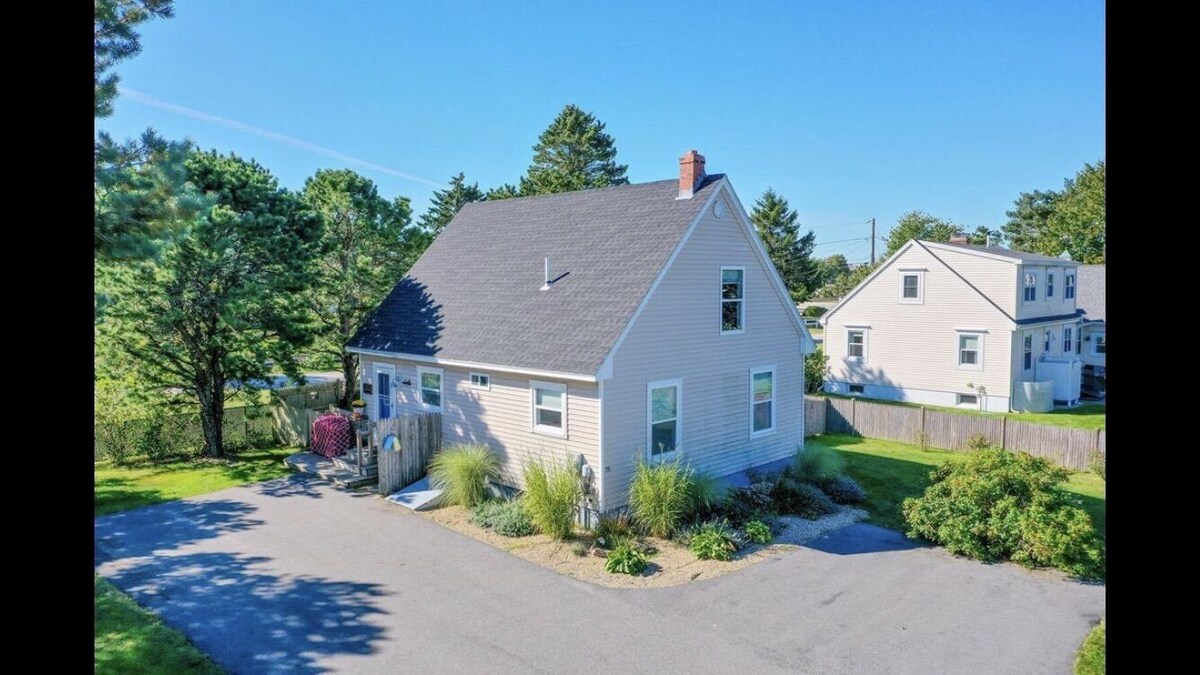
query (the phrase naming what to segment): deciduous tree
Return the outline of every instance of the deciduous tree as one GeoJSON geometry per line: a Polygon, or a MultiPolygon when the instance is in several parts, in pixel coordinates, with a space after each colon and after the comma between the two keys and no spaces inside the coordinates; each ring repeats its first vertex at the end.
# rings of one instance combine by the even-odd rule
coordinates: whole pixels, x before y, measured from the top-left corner
{"type": "Polygon", "coordinates": [[[946,242],[961,229],[958,225],[935,217],[923,211],[915,210],[903,215],[889,233],[887,240],[887,248],[884,257],[890,256],[912,239],[946,242]]]}

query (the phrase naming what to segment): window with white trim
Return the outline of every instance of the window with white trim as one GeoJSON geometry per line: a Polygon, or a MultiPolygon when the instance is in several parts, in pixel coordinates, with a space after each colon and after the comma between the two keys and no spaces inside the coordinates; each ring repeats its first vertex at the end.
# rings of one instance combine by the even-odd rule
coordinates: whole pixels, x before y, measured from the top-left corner
{"type": "Polygon", "coordinates": [[[744,330],[744,280],[745,272],[743,268],[721,267],[721,333],[737,333],[744,330]]]}
{"type": "Polygon", "coordinates": [[[1053,336],[1051,330],[1047,328],[1044,334],[1044,352],[1049,352],[1051,351],[1053,336]]]}
{"type": "Polygon", "coordinates": [[[775,430],[774,384],[775,371],[774,367],[750,370],[751,421],[751,437],[769,434],[775,430]]]}
{"type": "Polygon", "coordinates": [[[983,335],[979,333],[960,332],[958,336],[958,366],[962,369],[979,370],[983,369],[983,335]]]}
{"type": "Polygon", "coordinates": [[[859,384],[848,384],[848,393],[853,394],[865,394],[865,385],[859,384]]]}
{"type": "Polygon", "coordinates": [[[417,369],[420,401],[427,410],[440,412],[443,408],[443,373],[442,369],[419,367],[417,369]]]}
{"type": "Polygon", "coordinates": [[[681,380],[650,382],[647,386],[647,445],[651,459],[667,457],[679,448],[681,431],[680,422],[681,380]]]}
{"type": "Polygon", "coordinates": [[[1046,290],[1046,298],[1049,299],[1054,296],[1054,273],[1047,273],[1046,290]]]}
{"type": "Polygon", "coordinates": [[[1037,293],[1037,278],[1035,273],[1026,273],[1024,277],[1024,293],[1023,298],[1024,302],[1031,302],[1036,301],[1037,293]]]}
{"type": "Polygon", "coordinates": [[[470,385],[472,389],[490,390],[490,375],[486,373],[470,372],[470,385]]]}
{"type": "Polygon", "coordinates": [[[978,399],[978,395],[972,394],[957,394],[957,405],[966,406],[977,407],[979,402],[978,399]]]}
{"type": "Polygon", "coordinates": [[[1033,338],[1031,334],[1025,333],[1023,340],[1023,369],[1028,370],[1032,369],[1033,338]]]}
{"type": "Polygon", "coordinates": [[[1075,299],[1075,274],[1065,274],[1064,300],[1075,299]]]}
{"type": "Polygon", "coordinates": [[[1103,333],[1093,334],[1092,343],[1092,355],[1106,355],[1106,335],[1103,333]]]}
{"type": "Polygon", "coordinates": [[[847,341],[846,354],[848,360],[865,360],[866,354],[866,329],[847,329],[847,341]]]}
{"type": "Polygon", "coordinates": [[[1063,326],[1063,349],[1064,355],[1072,353],[1073,343],[1073,327],[1069,326],[1063,326]]]}
{"type": "Polygon", "coordinates": [[[1078,355],[1082,353],[1082,329],[1080,326],[1075,332],[1075,353],[1078,355]]]}
{"type": "Polygon", "coordinates": [[[902,304],[923,304],[923,271],[919,270],[900,270],[900,293],[899,302],[902,304]]]}
{"type": "Polygon", "coordinates": [[[566,436],[566,422],[567,400],[566,385],[559,383],[531,381],[532,428],[535,433],[562,437],[566,436]]]}

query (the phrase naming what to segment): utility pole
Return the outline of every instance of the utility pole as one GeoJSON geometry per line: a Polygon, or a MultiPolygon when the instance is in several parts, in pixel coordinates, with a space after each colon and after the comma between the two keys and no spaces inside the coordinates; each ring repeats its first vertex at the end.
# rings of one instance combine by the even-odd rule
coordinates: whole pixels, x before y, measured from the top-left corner
{"type": "Polygon", "coordinates": [[[871,263],[872,267],[875,263],[876,253],[875,218],[873,216],[871,220],[871,263]]]}

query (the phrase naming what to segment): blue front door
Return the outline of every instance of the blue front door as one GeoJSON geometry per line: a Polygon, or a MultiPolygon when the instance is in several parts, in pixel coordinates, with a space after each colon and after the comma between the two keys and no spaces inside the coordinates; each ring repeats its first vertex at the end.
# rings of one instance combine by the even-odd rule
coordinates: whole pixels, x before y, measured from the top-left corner
{"type": "Polygon", "coordinates": [[[377,419],[389,419],[392,415],[391,379],[392,374],[388,372],[377,372],[376,392],[377,408],[377,419]]]}

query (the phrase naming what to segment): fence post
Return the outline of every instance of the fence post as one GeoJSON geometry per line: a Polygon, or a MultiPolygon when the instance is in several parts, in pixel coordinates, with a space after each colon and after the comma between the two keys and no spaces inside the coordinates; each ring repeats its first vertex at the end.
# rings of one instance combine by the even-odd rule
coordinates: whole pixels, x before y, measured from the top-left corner
{"type": "Polygon", "coordinates": [[[1001,416],[1001,439],[1000,448],[1007,450],[1007,437],[1006,433],[1007,421],[1007,416],[1001,416]]]}
{"type": "Polygon", "coordinates": [[[1094,455],[1099,453],[1099,441],[1102,428],[1098,428],[1095,433],[1093,437],[1093,443],[1092,447],[1091,454],[1094,455]]]}
{"type": "Polygon", "coordinates": [[[921,413],[920,422],[920,433],[922,438],[924,438],[926,431],[926,409],[923,405],[920,408],[921,413]]]}
{"type": "Polygon", "coordinates": [[[855,435],[861,435],[858,431],[856,420],[856,399],[852,397],[851,402],[851,432],[855,435]]]}

